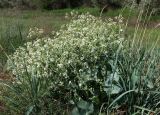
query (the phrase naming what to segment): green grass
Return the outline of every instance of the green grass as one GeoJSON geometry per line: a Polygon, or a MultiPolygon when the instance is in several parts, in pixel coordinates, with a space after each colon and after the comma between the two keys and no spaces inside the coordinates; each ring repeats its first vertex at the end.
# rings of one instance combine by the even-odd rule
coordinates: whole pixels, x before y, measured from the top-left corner
{"type": "Polygon", "coordinates": [[[160,16],[152,16],[150,20],[153,21],[159,21],[160,20],[160,16]]]}
{"type": "Polygon", "coordinates": [[[51,12],[43,11],[19,11],[5,10],[1,10],[0,13],[0,46],[1,44],[3,48],[4,49],[0,48],[0,70],[2,69],[5,64],[7,58],[5,54],[4,53],[10,54],[15,51],[15,50],[18,46],[23,45],[24,42],[26,38],[29,28],[36,27],[40,28],[44,28],[46,32],[49,32],[53,30],[57,30],[59,29],[61,25],[65,24],[69,21],[64,18],[65,16],[64,10],[60,15],[56,10],[55,12],[49,11],[51,12]]]}
{"type": "Polygon", "coordinates": [[[135,33],[136,33],[135,37],[136,41],[139,40],[139,41],[142,40],[143,45],[144,45],[148,46],[149,44],[149,46],[154,45],[155,45],[156,42],[156,47],[159,48],[160,46],[160,31],[159,29],[145,28],[147,29],[142,28],[138,28],[137,31],[135,28],[131,27],[127,27],[126,33],[127,33],[129,37],[126,37],[131,40],[132,40],[135,33]]]}

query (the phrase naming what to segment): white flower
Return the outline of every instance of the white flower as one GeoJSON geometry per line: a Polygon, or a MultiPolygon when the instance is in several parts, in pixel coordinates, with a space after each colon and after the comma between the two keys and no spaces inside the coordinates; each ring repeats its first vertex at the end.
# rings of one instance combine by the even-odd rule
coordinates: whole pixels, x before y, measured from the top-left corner
{"type": "Polygon", "coordinates": [[[60,68],[63,68],[63,64],[58,64],[56,65],[60,68]]]}
{"type": "Polygon", "coordinates": [[[58,32],[52,32],[53,35],[52,38],[43,35],[44,31],[43,29],[33,28],[30,29],[28,34],[28,38],[34,38],[34,42],[28,42],[22,47],[18,48],[14,54],[10,56],[12,60],[8,60],[8,68],[12,71],[14,75],[18,75],[25,74],[25,65],[27,68],[27,72],[32,73],[37,73],[39,77],[42,76],[47,76],[53,73],[49,73],[48,74],[49,69],[53,69],[52,70],[51,72],[59,72],[58,74],[62,76],[67,77],[67,73],[65,67],[71,65],[74,67],[76,63],[77,63],[86,68],[89,68],[87,63],[83,61],[86,59],[91,60],[93,60],[91,61],[97,60],[99,55],[101,54],[108,53],[108,49],[112,48],[114,49],[118,48],[119,45],[124,45],[122,44],[123,38],[123,28],[119,28],[122,26],[119,26],[117,22],[115,22],[111,19],[104,21],[101,19],[88,14],[83,14],[78,16],[74,16],[70,23],[61,28],[58,32]]]}

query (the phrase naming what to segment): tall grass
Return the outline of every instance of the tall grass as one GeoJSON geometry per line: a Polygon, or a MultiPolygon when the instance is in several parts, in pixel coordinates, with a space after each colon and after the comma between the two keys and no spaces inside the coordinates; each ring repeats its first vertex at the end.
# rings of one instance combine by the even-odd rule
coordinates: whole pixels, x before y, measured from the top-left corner
{"type": "MultiPolygon", "coordinates": [[[[129,35],[128,38],[128,46],[127,43],[125,47],[122,51],[118,57],[118,63],[117,65],[119,70],[121,74],[120,82],[117,83],[122,85],[120,86],[123,88],[124,92],[120,95],[111,103],[109,107],[113,106],[113,104],[118,103],[119,100],[121,102],[119,103],[127,104],[128,113],[126,114],[141,114],[141,115],[154,113],[155,114],[159,114],[160,106],[159,104],[160,100],[159,95],[160,97],[160,89],[159,84],[157,80],[159,81],[160,71],[159,73],[160,67],[159,69],[160,60],[159,56],[160,52],[159,48],[160,38],[160,34],[156,33],[156,27],[154,28],[149,32],[148,32],[146,24],[150,18],[151,17],[142,17],[143,12],[142,10],[139,14],[135,28],[134,33],[129,35]],[[142,27],[140,27],[140,23],[143,23],[142,27]]],[[[127,23],[126,25],[126,26],[128,30],[127,23]]]]}
{"type": "Polygon", "coordinates": [[[8,55],[14,52],[18,47],[23,45],[25,41],[24,37],[25,35],[23,25],[20,24],[10,25],[5,24],[1,26],[0,31],[0,53],[1,51],[0,56],[0,68],[3,69],[4,69],[3,66],[4,68],[7,58],[6,54],[8,55]],[[4,27],[6,28],[3,28],[4,27]]]}

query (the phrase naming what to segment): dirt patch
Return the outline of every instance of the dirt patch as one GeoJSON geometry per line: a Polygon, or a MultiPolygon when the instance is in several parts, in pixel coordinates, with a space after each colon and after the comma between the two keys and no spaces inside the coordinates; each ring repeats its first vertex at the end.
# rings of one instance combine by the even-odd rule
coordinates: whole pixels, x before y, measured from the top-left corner
{"type": "MultiPolygon", "coordinates": [[[[1,71],[0,74],[0,81],[5,82],[13,81],[13,77],[10,75],[8,74],[10,73],[6,73],[1,71]]],[[[0,102],[0,114],[3,113],[1,114],[5,113],[6,107],[5,109],[5,104],[1,99],[0,102]]],[[[0,95],[4,94],[3,93],[3,89],[4,91],[3,87],[0,86],[0,95]]]]}
{"type": "Polygon", "coordinates": [[[4,112],[5,110],[4,105],[1,101],[0,103],[0,112],[4,112]]]}
{"type": "Polygon", "coordinates": [[[0,80],[6,80],[4,81],[8,80],[6,81],[11,80],[12,80],[11,76],[7,73],[1,72],[0,73],[0,80]]]}

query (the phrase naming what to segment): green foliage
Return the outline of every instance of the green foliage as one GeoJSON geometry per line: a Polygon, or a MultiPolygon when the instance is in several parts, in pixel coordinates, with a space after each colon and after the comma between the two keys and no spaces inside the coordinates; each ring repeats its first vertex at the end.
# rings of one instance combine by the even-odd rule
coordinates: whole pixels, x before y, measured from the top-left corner
{"type": "Polygon", "coordinates": [[[82,0],[31,0],[33,1],[29,0],[1,0],[0,3],[0,8],[15,8],[13,7],[24,9],[55,9],[70,8],[81,7],[79,6],[86,5],[91,6],[92,2],[89,0],[84,0],[86,1],[82,0]]]}
{"type": "MultiPolygon", "coordinates": [[[[21,47],[17,49],[13,56],[14,57],[10,56],[8,62],[9,67],[16,76],[19,76],[17,80],[22,84],[24,84],[20,82],[26,82],[28,78],[34,76],[38,79],[42,78],[48,80],[46,79],[51,79],[52,82],[47,84],[52,90],[51,94],[55,95],[57,91],[63,92],[63,89],[68,90],[79,97],[82,95],[77,95],[78,91],[80,94],[82,90],[87,81],[92,79],[98,81],[101,79],[101,76],[97,75],[97,69],[96,63],[101,63],[101,58],[106,57],[106,55],[109,60],[112,55],[112,50],[114,53],[123,40],[123,30],[119,24],[121,23],[121,19],[117,18],[118,23],[111,20],[106,20],[106,22],[102,21],[102,19],[89,15],[80,15],[75,17],[68,25],[64,26],[61,30],[55,33],[53,39],[46,37],[41,37],[42,30],[35,28],[35,30],[30,30],[28,38],[34,38],[32,39],[38,38],[33,42],[27,42],[25,47],[21,47]],[[95,70],[96,73],[92,74],[91,72],[95,70]]],[[[75,98],[77,102],[80,98],[75,98]]],[[[106,63],[103,60],[102,63],[106,63]]]]}
{"type": "Polygon", "coordinates": [[[83,6],[94,7],[98,7],[99,5],[101,9],[102,8],[107,5],[108,7],[113,8],[118,8],[124,6],[124,4],[127,2],[124,0],[31,0],[33,1],[27,0],[1,0],[0,3],[0,7],[3,8],[9,8],[7,7],[15,8],[13,7],[24,9],[34,9],[38,8],[43,9],[50,9],[48,10],[55,9],[71,8],[75,8],[83,6]]]}
{"type": "Polygon", "coordinates": [[[94,112],[94,108],[92,103],[87,102],[83,101],[79,101],[81,102],[78,102],[76,107],[73,109],[72,114],[73,115],[88,115],[93,113],[94,112]]]}
{"type": "Polygon", "coordinates": [[[13,25],[15,26],[9,26],[4,29],[5,28],[1,27],[0,38],[0,53],[1,51],[0,56],[0,70],[4,69],[6,69],[2,67],[6,64],[7,59],[7,55],[5,54],[10,54],[14,52],[16,49],[17,48],[22,45],[23,45],[24,41],[25,43],[24,34],[26,34],[21,31],[24,29],[22,25],[18,24],[13,25]]]}
{"type": "MultiPolygon", "coordinates": [[[[46,36],[41,38],[38,33],[43,33],[43,29],[42,31],[37,29],[36,31],[31,30],[28,36],[30,38],[34,37],[36,33],[37,40],[34,42],[27,42],[25,46],[26,47],[19,47],[12,57],[11,55],[8,61],[9,68],[13,67],[12,72],[16,75],[20,75],[24,73],[26,69],[25,64],[27,68],[27,72],[31,73],[33,69],[35,69],[35,73],[40,75],[47,74],[44,76],[46,76],[50,73],[47,73],[48,69],[46,69],[52,66],[52,62],[55,66],[54,68],[55,68],[54,72],[58,71],[65,72],[62,74],[66,75],[65,66],[69,66],[76,63],[81,63],[81,62],[84,58],[88,58],[94,61],[94,60],[98,58],[97,56],[102,55],[101,53],[108,52],[110,52],[107,50],[112,50],[116,49],[123,39],[123,35],[120,34],[124,31],[121,28],[121,26],[117,26],[117,23],[112,21],[112,20],[105,22],[104,22],[100,19],[90,15],[80,15],[79,17],[78,15],[78,20],[73,20],[65,27],[59,31],[55,33],[55,35],[54,39],[49,38],[49,36],[46,36]],[[113,33],[111,34],[108,33],[113,33]]],[[[84,66],[86,65],[81,65],[84,66]]]]}
{"type": "MultiPolygon", "coordinates": [[[[124,48],[120,54],[118,58],[117,66],[119,73],[119,79],[115,82],[113,82],[113,86],[118,83],[119,89],[121,91],[120,96],[116,97],[109,107],[114,106],[114,108],[119,107],[117,108],[124,106],[121,104],[127,105],[128,113],[134,113],[139,112],[139,114],[143,111],[135,107],[136,106],[142,107],[147,109],[151,111],[158,112],[158,108],[160,107],[159,102],[160,98],[159,97],[159,84],[156,79],[159,79],[159,70],[158,66],[160,62],[158,54],[158,52],[153,50],[152,47],[149,51],[145,48],[140,46],[136,43],[131,42],[127,45],[124,48]]],[[[145,114],[149,111],[144,111],[145,114]]]]}
{"type": "Polygon", "coordinates": [[[13,7],[14,6],[14,2],[17,0],[0,0],[0,8],[4,8],[13,7]]]}
{"type": "Polygon", "coordinates": [[[103,7],[107,5],[109,7],[117,8],[116,7],[118,8],[123,6],[125,2],[125,0],[97,0],[97,2],[100,6],[104,6],[103,7]]]}
{"type": "Polygon", "coordinates": [[[160,62],[159,51],[155,50],[153,46],[148,49],[142,46],[143,39],[135,42],[135,37],[131,42],[124,39],[124,29],[121,16],[111,19],[104,20],[93,16],[89,14],[78,15],[71,12],[72,19],[70,23],[64,26],[62,26],[60,30],[56,32],[52,31],[52,35],[45,35],[44,30],[36,28],[30,29],[27,39],[31,42],[27,42],[23,47],[19,47],[14,54],[10,55],[8,59],[8,69],[15,75],[15,82],[7,85],[9,94],[4,96],[6,98],[7,106],[12,113],[41,114],[55,114],[53,113],[65,114],[65,110],[72,111],[72,115],[101,114],[107,114],[109,115],[113,113],[124,112],[127,114],[148,114],[151,112],[156,114],[159,110],[160,106],[159,101],[160,101],[159,76],[160,76],[159,69],[160,62]]]}

